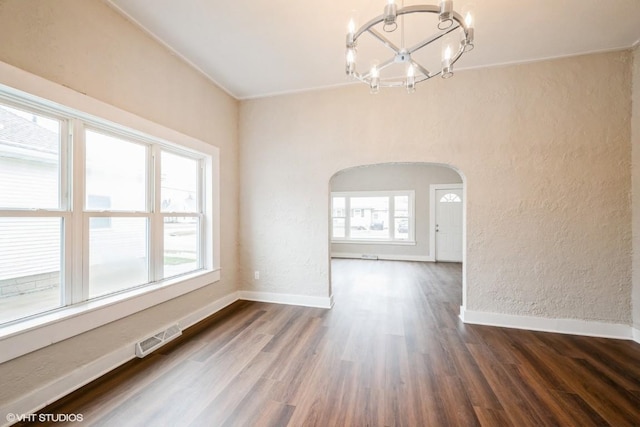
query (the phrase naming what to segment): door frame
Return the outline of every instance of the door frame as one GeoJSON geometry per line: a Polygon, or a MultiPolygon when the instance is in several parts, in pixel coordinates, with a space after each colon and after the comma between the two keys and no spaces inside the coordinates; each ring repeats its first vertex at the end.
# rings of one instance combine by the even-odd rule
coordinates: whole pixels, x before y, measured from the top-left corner
{"type": "Polygon", "coordinates": [[[463,197],[462,214],[462,258],[464,264],[466,251],[465,252],[466,240],[466,187],[464,183],[448,184],[430,184],[430,191],[429,222],[429,260],[436,263],[436,199],[435,195],[437,190],[457,189],[462,190],[463,197]]]}

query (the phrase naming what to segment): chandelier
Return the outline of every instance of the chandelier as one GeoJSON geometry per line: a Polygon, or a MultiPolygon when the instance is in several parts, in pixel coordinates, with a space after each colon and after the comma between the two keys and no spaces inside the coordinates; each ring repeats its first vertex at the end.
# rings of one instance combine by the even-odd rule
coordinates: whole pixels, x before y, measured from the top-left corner
{"type": "Polygon", "coordinates": [[[369,85],[372,93],[378,93],[381,87],[405,87],[409,93],[415,91],[415,85],[438,75],[445,79],[452,76],[454,63],[465,53],[474,48],[474,31],[471,14],[467,12],[465,17],[453,10],[453,0],[440,0],[438,5],[416,5],[398,8],[394,0],[388,0],[382,15],[373,18],[356,30],[354,19],[350,19],[346,41],[346,75],[369,85]],[[381,43],[392,55],[382,63],[375,58],[367,71],[359,71],[357,63],[358,55],[358,44],[361,37],[366,34],[372,36],[373,40],[381,43]],[[424,24],[433,25],[433,31],[424,38],[420,39],[409,46],[405,46],[405,16],[412,15],[417,27],[423,28],[424,24]],[[397,36],[391,37],[398,28],[400,32],[400,42],[397,36]],[[426,56],[435,57],[436,63],[431,57],[428,62],[426,56]]]}

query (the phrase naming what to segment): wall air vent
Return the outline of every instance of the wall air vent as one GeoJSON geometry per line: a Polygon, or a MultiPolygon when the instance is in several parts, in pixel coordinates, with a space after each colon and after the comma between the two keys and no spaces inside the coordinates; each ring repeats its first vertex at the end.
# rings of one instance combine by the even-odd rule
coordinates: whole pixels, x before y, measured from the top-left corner
{"type": "Polygon", "coordinates": [[[138,358],[142,358],[150,353],[181,335],[182,335],[182,331],[177,323],[164,330],[135,344],[135,353],[138,358]]]}

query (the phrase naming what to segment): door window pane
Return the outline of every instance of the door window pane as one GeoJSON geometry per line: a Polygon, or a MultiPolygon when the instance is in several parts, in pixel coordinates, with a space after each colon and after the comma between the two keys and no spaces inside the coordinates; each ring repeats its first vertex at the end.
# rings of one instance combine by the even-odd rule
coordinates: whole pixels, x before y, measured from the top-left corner
{"type": "Polygon", "coordinates": [[[148,223],[147,218],[129,218],[113,217],[109,218],[110,227],[104,227],[105,218],[97,217],[91,217],[89,228],[89,297],[92,298],[116,292],[144,284],[149,283],[149,264],[147,243],[148,223]]]}
{"type": "Polygon", "coordinates": [[[5,217],[0,219],[0,324],[60,307],[61,303],[61,244],[62,218],[21,218],[5,217]]]}
{"type": "Polygon", "coordinates": [[[29,112],[0,105],[0,208],[25,208],[56,209],[60,207],[60,143],[61,125],[60,121],[29,112]]]}
{"type": "Polygon", "coordinates": [[[88,130],[86,136],[86,210],[104,210],[104,201],[107,200],[111,210],[122,211],[146,211],[146,147],[112,136],[88,130]]]}
{"type": "Polygon", "coordinates": [[[389,197],[352,197],[350,200],[350,234],[351,238],[360,239],[384,239],[389,237],[389,197]]]}
{"type": "Polygon", "coordinates": [[[448,194],[443,195],[440,200],[440,202],[444,203],[448,203],[450,202],[454,203],[458,202],[458,203],[462,201],[460,197],[456,194],[452,193],[448,193],[448,194]]]}
{"type": "Polygon", "coordinates": [[[167,278],[199,269],[199,246],[198,231],[199,229],[198,218],[192,217],[166,217],[164,220],[164,277],[167,278]]]}
{"type": "Polygon", "coordinates": [[[162,199],[161,208],[162,212],[185,212],[194,213],[198,211],[197,194],[198,166],[198,162],[193,159],[166,152],[162,152],[161,159],[161,195],[162,199]]]}

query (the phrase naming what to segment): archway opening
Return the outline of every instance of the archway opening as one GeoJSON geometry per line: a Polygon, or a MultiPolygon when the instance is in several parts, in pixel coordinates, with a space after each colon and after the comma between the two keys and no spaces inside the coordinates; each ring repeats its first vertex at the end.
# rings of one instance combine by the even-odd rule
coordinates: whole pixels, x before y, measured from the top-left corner
{"type": "MultiPolygon", "coordinates": [[[[446,270],[449,274],[449,280],[458,280],[459,284],[456,299],[462,308],[466,306],[465,259],[466,202],[465,179],[459,171],[448,165],[429,163],[383,163],[349,168],[337,172],[330,179],[329,220],[330,294],[334,298],[334,282],[344,279],[340,274],[355,275],[350,269],[363,268],[367,271],[376,262],[387,265],[388,269],[398,271],[402,263],[416,263],[410,268],[404,268],[406,275],[421,269],[427,274],[440,274],[446,270]],[[431,273],[426,272],[427,265],[431,269],[431,273]]],[[[374,283],[377,279],[370,276],[370,270],[368,279],[374,283]]]]}

